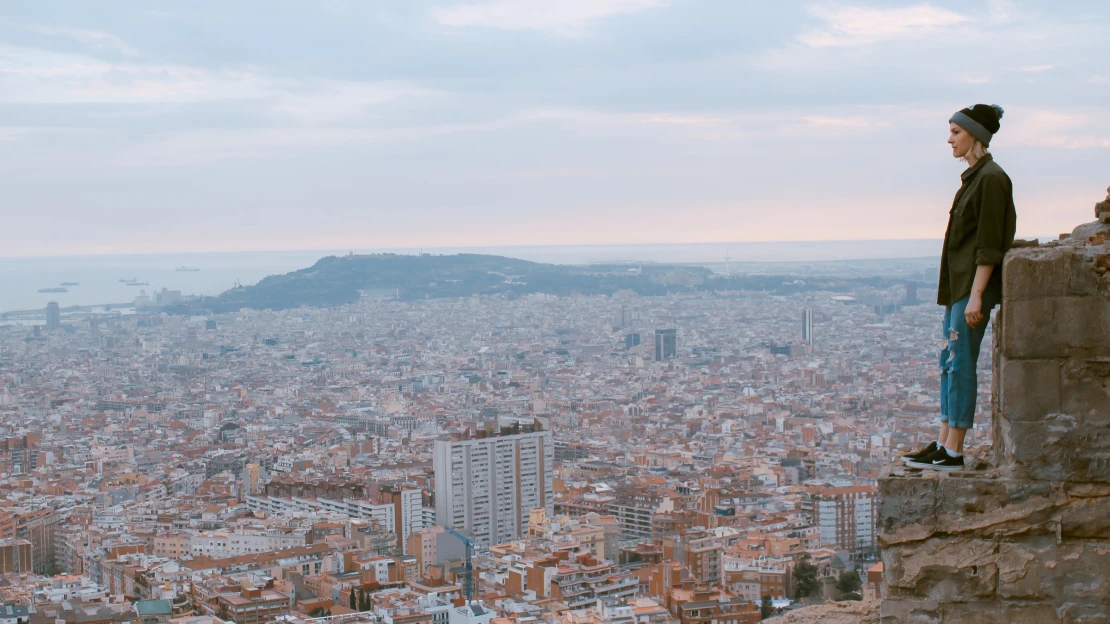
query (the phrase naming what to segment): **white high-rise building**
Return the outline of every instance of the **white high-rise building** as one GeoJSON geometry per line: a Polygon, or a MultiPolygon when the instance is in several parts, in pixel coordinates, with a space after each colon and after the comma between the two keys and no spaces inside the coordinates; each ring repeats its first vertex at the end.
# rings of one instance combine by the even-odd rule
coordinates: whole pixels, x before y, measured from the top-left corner
{"type": "Polygon", "coordinates": [[[433,458],[435,481],[437,523],[466,533],[478,546],[483,547],[515,540],[526,534],[530,509],[543,508],[549,516],[554,514],[553,495],[553,474],[554,452],[552,431],[544,430],[542,419],[527,424],[474,439],[455,441],[436,440],[433,458]]]}

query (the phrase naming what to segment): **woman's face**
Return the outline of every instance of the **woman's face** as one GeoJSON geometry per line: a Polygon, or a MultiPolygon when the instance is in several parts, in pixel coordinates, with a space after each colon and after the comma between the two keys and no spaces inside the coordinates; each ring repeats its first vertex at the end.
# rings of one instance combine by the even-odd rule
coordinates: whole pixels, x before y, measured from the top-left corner
{"type": "Polygon", "coordinates": [[[952,147],[953,157],[958,159],[964,157],[970,149],[974,140],[973,136],[954,122],[950,122],[950,135],[947,143],[952,147]]]}

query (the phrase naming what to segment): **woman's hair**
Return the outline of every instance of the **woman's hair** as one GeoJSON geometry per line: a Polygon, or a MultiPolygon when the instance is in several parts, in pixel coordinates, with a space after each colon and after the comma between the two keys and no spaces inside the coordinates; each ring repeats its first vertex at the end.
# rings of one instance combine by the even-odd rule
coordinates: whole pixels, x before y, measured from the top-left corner
{"type": "Polygon", "coordinates": [[[982,142],[972,136],[972,143],[966,153],[960,158],[970,164],[974,161],[976,162],[984,157],[989,152],[988,148],[984,146],[982,142]]]}

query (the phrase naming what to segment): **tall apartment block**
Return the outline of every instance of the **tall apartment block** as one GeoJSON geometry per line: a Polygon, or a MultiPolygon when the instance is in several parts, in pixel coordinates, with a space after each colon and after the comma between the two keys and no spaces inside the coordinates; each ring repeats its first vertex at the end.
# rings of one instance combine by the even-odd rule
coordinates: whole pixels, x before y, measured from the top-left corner
{"type": "Polygon", "coordinates": [[[261,468],[259,464],[250,463],[246,465],[243,471],[243,480],[244,500],[246,496],[258,496],[261,489],[260,476],[261,478],[261,468]]]}
{"type": "Polygon", "coordinates": [[[819,528],[820,538],[823,545],[851,553],[853,559],[862,554],[876,552],[876,529],[878,512],[877,489],[873,486],[856,486],[852,487],[825,488],[814,495],[814,519],[819,528]]]}
{"type": "Polygon", "coordinates": [[[498,430],[478,431],[470,440],[436,440],[433,456],[435,483],[437,524],[464,532],[481,548],[518,539],[527,533],[530,509],[543,508],[549,516],[554,514],[553,487],[554,444],[552,433],[540,418],[523,422],[514,419],[506,427],[504,419],[498,423],[498,430]]]}
{"type": "Polygon", "coordinates": [[[662,538],[663,558],[682,563],[692,576],[700,583],[714,585],[721,582],[723,568],[722,557],[724,549],[722,541],[712,531],[700,530],[692,530],[682,536],[670,536],[662,538]]]}
{"type": "Polygon", "coordinates": [[[813,345],[813,311],[810,309],[803,309],[802,314],[802,339],[811,346],[813,345]]]}

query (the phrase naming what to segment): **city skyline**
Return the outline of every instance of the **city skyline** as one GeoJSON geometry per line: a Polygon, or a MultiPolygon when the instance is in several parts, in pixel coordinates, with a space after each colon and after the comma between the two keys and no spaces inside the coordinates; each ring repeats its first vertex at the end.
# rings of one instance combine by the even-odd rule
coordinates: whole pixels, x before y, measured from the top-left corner
{"type": "Polygon", "coordinates": [[[1103,4],[1088,1],[1045,8],[1014,2],[768,5],[670,0],[599,0],[550,6],[531,0],[443,1],[384,6],[351,3],[262,5],[36,4],[0,8],[1,175],[7,190],[0,247],[11,256],[285,249],[940,238],[962,167],[944,145],[949,114],[975,101],[1001,104],[1007,111],[993,148],[1015,181],[1020,237],[1053,235],[1075,224],[1104,185],[1101,167],[1110,144],[1110,123],[1096,105],[1110,92],[1110,76],[1097,59],[1109,16],[1103,4]]]}
{"type": "Polygon", "coordinates": [[[0,624],[693,624],[1110,621],[1110,440],[1110,193],[1100,203],[1110,149],[1110,73],[1103,59],[1110,5],[1092,0],[1050,4],[1016,0],[813,0],[773,3],[750,0],[194,0],[42,0],[0,6],[0,505],[0,624]]]}

